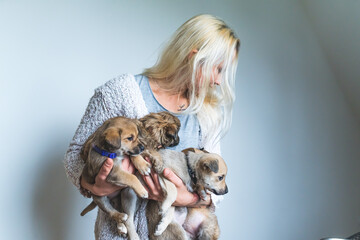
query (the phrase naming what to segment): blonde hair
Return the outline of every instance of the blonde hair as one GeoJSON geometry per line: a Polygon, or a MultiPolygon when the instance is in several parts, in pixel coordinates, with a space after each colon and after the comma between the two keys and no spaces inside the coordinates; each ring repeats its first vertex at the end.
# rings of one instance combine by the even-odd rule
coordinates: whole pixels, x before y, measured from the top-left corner
{"type": "Polygon", "coordinates": [[[144,70],[143,74],[160,82],[162,86],[166,86],[166,90],[183,94],[189,99],[189,106],[183,113],[187,114],[196,113],[198,117],[201,128],[206,130],[209,134],[209,137],[216,142],[226,133],[231,124],[233,103],[235,99],[235,77],[240,40],[236,37],[233,31],[223,21],[216,17],[209,15],[198,15],[188,20],[181,26],[177,30],[164,48],[156,64],[152,67],[144,70]],[[221,83],[219,87],[211,87],[214,69],[221,64],[222,66],[221,83]]]}

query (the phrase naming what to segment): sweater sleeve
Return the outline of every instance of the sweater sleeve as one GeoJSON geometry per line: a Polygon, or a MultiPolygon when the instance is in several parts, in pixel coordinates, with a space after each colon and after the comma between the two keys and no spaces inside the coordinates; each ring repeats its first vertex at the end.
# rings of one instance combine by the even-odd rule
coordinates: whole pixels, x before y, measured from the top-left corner
{"type": "Polygon", "coordinates": [[[108,110],[107,106],[106,101],[103,94],[100,90],[96,90],[89,102],[86,110],[77,129],[68,149],[65,155],[64,164],[66,173],[68,177],[77,188],[80,188],[80,178],[83,168],[85,164],[80,157],[80,152],[83,145],[89,136],[107,119],[113,117],[108,110]]]}
{"type": "Polygon", "coordinates": [[[96,89],[94,94],[91,98],[79,125],[65,155],[64,162],[65,169],[67,176],[77,188],[80,188],[80,177],[85,164],[80,157],[80,152],[83,145],[89,136],[108,119],[117,116],[126,116],[131,118],[140,117],[146,114],[147,110],[143,101],[140,90],[132,75],[125,74],[113,79],[96,89]]]}

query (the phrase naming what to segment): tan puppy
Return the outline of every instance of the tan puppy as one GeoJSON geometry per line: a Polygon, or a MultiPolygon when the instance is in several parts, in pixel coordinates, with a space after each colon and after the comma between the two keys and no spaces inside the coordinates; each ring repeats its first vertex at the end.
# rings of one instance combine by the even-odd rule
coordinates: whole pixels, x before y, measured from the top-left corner
{"type": "MultiPolygon", "coordinates": [[[[152,113],[140,119],[139,119],[143,126],[142,133],[142,137],[141,142],[145,145],[145,150],[140,155],[135,157],[136,158],[149,156],[148,157],[160,162],[162,157],[158,154],[158,150],[162,148],[174,146],[179,143],[178,131],[180,130],[180,122],[178,118],[167,112],[161,112],[159,113],[152,113]]],[[[122,224],[118,224],[118,231],[123,236],[127,235],[130,240],[137,240],[139,238],[134,225],[134,215],[139,203],[137,196],[131,188],[126,188],[121,191],[121,200],[120,202],[122,210],[128,215],[128,219],[122,224]]],[[[137,174],[140,181],[142,181],[142,177],[137,174]]]]}
{"type": "MultiPolygon", "coordinates": [[[[146,198],[148,197],[148,193],[136,176],[121,169],[121,164],[124,154],[132,156],[138,155],[144,150],[144,146],[139,140],[139,126],[141,126],[141,122],[137,120],[123,117],[115,117],[104,122],[86,141],[80,154],[81,158],[86,162],[82,172],[82,178],[87,182],[91,184],[95,184],[95,178],[103,164],[105,160],[109,157],[114,159],[114,164],[112,169],[106,180],[106,181],[122,187],[131,187],[139,197],[146,198]]],[[[119,223],[127,219],[127,215],[119,212],[111,206],[109,199],[105,195],[103,197],[92,195],[93,201],[81,214],[82,216],[95,207],[98,206],[112,218],[119,223]]],[[[142,169],[142,171],[147,171],[148,166],[146,161],[144,159],[136,158],[132,160],[136,167],[142,169]]]]}
{"type": "MultiPolygon", "coordinates": [[[[144,156],[152,156],[155,158],[160,158],[156,153],[157,150],[164,147],[174,146],[178,144],[179,142],[178,132],[180,128],[180,122],[178,118],[167,112],[162,112],[158,113],[151,113],[138,120],[126,119],[130,122],[125,127],[129,127],[126,131],[133,129],[130,123],[135,122],[139,134],[136,140],[139,142],[140,153],[143,149],[144,156]]],[[[119,212],[112,207],[107,197],[102,197],[102,198],[94,196],[94,201],[81,212],[82,216],[93,209],[98,205],[101,209],[110,215],[117,223],[119,234],[126,234],[127,230],[127,226],[122,223],[129,218],[128,223],[133,225],[133,219],[136,208],[137,201],[132,201],[131,198],[135,198],[131,194],[145,197],[137,192],[137,189],[134,188],[136,195],[131,189],[133,189],[132,184],[138,187],[139,179],[134,175],[123,171],[117,173],[122,176],[124,173],[131,176],[132,185],[129,184],[119,186],[130,186],[130,188],[122,190],[122,195],[124,195],[122,203],[124,211],[129,214],[122,213],[119,217],[119,212]]],[[[146,175],[150,173],[151,168],[151,164],[145,161],[143,157],[139,154],[134,154],[130,151],[125,151],[124,154],[129,154],[132,162],[142,175],[146,175]]],[[[88,150],[96,150],[89,147],[88,143],[85,143],[82,155],[86,158],[88,150]]],[[[119,166],[121,167],[121,161],[123,156],[119,156],[117,161],[119,166]]],[[[105,160],[103,160],[96,170],[96,175],[105,160]]],[[[103,130],[101,127],[98,131],[103,131],[107,132],[108,131],[105,126],[103,130]]],[[[93,136],[91,136],[88,141],[93,141],[93,136]]],[[[141,188],[145,190],[143,186],[140,184],[141,188]]],[[[98,153],[97,157],[101,157],[98,153]]],[[[114,165],[113,171],[115,167],[115,160],[114,165]]],[[[136,239],[137,234],[134,238],[136,239]]],[[[91,183],[95,180],[93,179],[91,183]]]]}
{"type": "MultiPolygon", "coordinates": [[[[226,194],[228,190],[225,180],[227,172],[227,167],[223,159],[218,155],[195,149],[187,149],[182,152],[178,152],[169,150],[159,150],[161,156],[162,162],[153,162],[154,169],[157,169],[160,176],[164,168],[169,168],[177,174],[184,182],[190,192],[195,192],[199,194],[201,198],[206,198],[206,192],[210,191],[218,195],[226,194]]],[[[165,194],[165,198],[163,202],[149,201],[147,208],[146,216],[147,216],[150,239],[189,239],[182,226],[172,220],[176,209],[172,205],[176,199],[177,193],[175,185],[163,177],[160,177],[159,180],[165,194]]],[[[218,239],[220,232],[216,215],[208,208],[188,208],[188,212],[184,225],[185,229],[195,219],[202,221],[198,235],[193,237],[201,239],[218,239]]]]}
{"type": "Polygon", "coordinates": [[[179,119],[168,112],[163,112],[155,113],[151,113],[138,120],[141,122],[141,129],[140,142],[145,146],[145,151],[141,155],[131,156],[135,166],[139,171],[142,175],[146,175],[150,174],[151,168],[151,164],[147,162],[142,157],[152,155],[153,157],[158,156],[157,151],[162,148],[175,146],[179,143],[179,139],[178,132],[180,128],[180,123],[179,119]],[[138,168],[134,163],[147,164],[144,169],[142,165],[138,168]]]}

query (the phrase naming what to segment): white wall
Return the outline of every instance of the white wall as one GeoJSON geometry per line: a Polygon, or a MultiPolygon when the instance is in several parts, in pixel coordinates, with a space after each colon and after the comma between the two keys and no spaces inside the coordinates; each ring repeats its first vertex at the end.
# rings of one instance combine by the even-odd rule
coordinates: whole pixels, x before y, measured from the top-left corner
{"type": "Polygon", "coordinates": [[[296,1],[154,1],[61,1],[0,1],[0,104],[4,113],[0,119],[2,164],[1,185],[2,192],[0,220],[2,239],[92,239],[95,213],[82,217],[78,214],[90,200],[83,199],[66,178],[61,161],[94,88],[116,75],[125,72],[139,73],[154,62],[160,46],[180,24],[192,16],[201,13],[210,13],[220,16],[234,28],[242,42],[238,68],[237,95],[232,129],[223,141],[223,155],[230,168],[228,177],[229,193],[218,211],[222,232],[221,239],[319,239],[326,236],[346,236],[360,230],[359,160],[360,129],[336,82],[335,78],[301,5],[296,1]]]}
{"type": "Polygon", "coordinates": [[[303,0],[304,6],[313,26],[327,57],[329,63],[335,75],[340,87],[343,91],[348,102],[360,121],[360,70],[359,66],[360,58],[360,16],[359,12],[360,8],[360,1],[356,0],[345,1],[337,0],[327,0],[325,5],[323,0],[303,0]]]}

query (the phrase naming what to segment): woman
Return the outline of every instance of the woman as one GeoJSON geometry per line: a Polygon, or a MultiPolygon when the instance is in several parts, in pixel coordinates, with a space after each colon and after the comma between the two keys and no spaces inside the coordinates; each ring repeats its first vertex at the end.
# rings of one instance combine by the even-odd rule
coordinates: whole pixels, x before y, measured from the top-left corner
{"type": "MultiPolygon", "coordinates": [[[[234,86],[237,58],[240,42],[233,32],[222,20],[210,15],[200,15],[192,18],[186,22],[178,29],[165,47],[156,64],[139,75],[134,76],[129,74],[123,75],[109,81],[102,86],[96,89],[72,141],[65,157],[65,169],[70,180],[80,189],[85,189],[96,195],[103,196],[107,195],[112,196],[117,194],[120,188],[106,182],[105,180],[112,167],[112,160],[108,159],[97,176],[95,185],[91,185],[81,180],[81,174],[84,164],[79,155],[80,149],[88,137],[106,120],[112,117],[123,115],[132,118],[139,118],[150,112],[169,111],[178,116],[181,122],[181,128],[179,134],[180,144],[172,149],[179,151],[189,147],[204,148],[210,152],[220,153],[220,147],[219,140],[231,125],[232,107],[235,98],[234,86]]],[[[189,192],[179,178],[170,169],[165,169],[164,175],[177,186],[178,197],[174,205],[179,206],[197,206],[215,204],[218,199],[215,195],[204,201],[200,201],[197,195],[189,192]]],[[[115,222],[111,221],[108,216],[99,210],[95,228],[96,239],[122,239],[117,234],[115,222]]],[[[153,173],[144,177],[150,200],[161,200],[162,196],[157,175],[153,173]]],[[[141,239],[147,239],[148,235],[145,214],[146,201],[143,201],[135,217],[135,224],[141,239]]],[[[135,171],[129,160],[125,159],[122,166],[130,172],[135,171]]],[[[193,226],[195,232],[197,226],[193,226]]]]}

